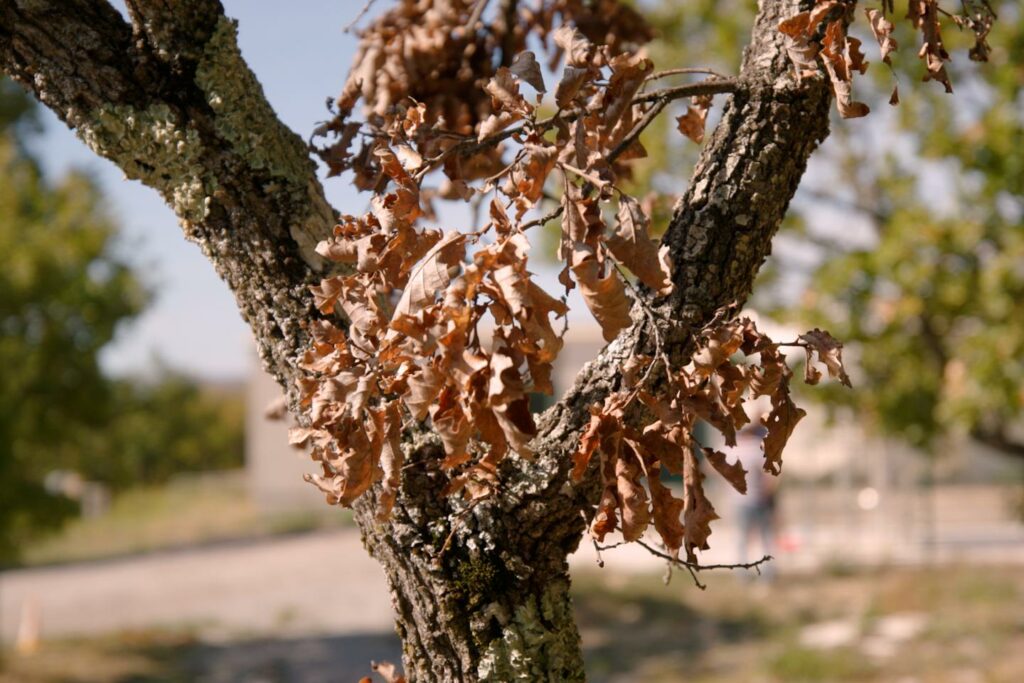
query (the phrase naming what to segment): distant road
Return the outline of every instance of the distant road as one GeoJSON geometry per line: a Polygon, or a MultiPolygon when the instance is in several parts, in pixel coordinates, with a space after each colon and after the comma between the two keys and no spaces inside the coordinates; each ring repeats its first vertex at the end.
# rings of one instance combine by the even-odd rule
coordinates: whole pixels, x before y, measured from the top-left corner
{"type": "MultiPolygon", "coordinates": [[[[325,634],[393,634],[390,596],[381,570],[363,549],[357,529],[348,529],[193,548],[73,565],[0,572],[0,640],[13,641],[22,607],[35,604],[40,615],[42,638],[139,628],[195,626],[205,638],[248,636],[298,637],[325,634]]],[[[1000,491],[982,487],[952,487],[939,495],[940,527],[932,542],[926,542],[919,520],[911,519],[915,501],[890,498],[888,509],[874,516],[857,510],[834,491],[813,496],[787,495],[783,502],[784,535],[789,541],[786,552],[778,552],[778,568],[784,571],[813,571],[839,559],[850,564],[917,564],[926,561],[1024,564],[1024,526],[1004,515],[1000,491]]],[[[718,505],[724,519],[713,527],[712,550],[701,558],[705,563],[734,562],[739,538],[727,503],[718,505]]],[[[635,545],[604,552],[605,572],[661,572],[663,564],[635,545]]],[[[575,569],[598,571],[596,553],[586,538],[571,563],[575,569]]]]}
{"type": "Polygon", "coordinates": [[[39,608],[42,638],[146,627],[195,625],[210,636],[222,630],[226,636],[234,633],[296,635],[319,633],[392,632],[390,597],[380,568],[365,552],[356,529],[338,531],[272,538],[260,541],[155,553],[128,558],[64,566],[10,571],[0,574],[0,632],[5,643],[14,639],[22,606],[34,602],[39,608]]]}

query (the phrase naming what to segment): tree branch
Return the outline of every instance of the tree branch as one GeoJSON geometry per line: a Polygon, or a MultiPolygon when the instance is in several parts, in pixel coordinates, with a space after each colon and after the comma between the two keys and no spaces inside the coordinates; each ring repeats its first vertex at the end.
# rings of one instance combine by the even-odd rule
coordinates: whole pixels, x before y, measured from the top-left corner
{"type": "Polygon", "coordinates": [[[199,244],[234,293],[241,313],[253,329],[264,365],[292,392],[300,374],[296,362],[308,345],[304,325],[317,316],[307,289],[324,265],[313,249],[319,240],[331,234],[335,215],[326,202],[304,142],[279,121],[238,50],[235,25],[216,0],[127,0],[132,25],[107,3],[88,0],[37,0],[0,4],[0,67],[30,90],[96,152],[118,165],[129,179],[137,179],[159,191],[178,217],[186,237],[199,244]]]}
{"type": "MultiPolygon", "coordinates": [[[[697,588],[704,590],[708,587],[699,580],[697,573],[704,571],[733,570],[747,570],[754,569],[760,574],[760,567],[774,559],[771,555],[765,555],[756,561],[739,563],[703,564],[683,560],[676,556],[661,551],[642,540],[632,541],[642,547],[652,555],[669,563],[671,567],[687,569],[697,588]]],[[[603,561],[600,556],[601,552],[617,548],[627,544],[627,542],[623,542],[606,545],[600,545],[595,540],[594,547],[598,554],[599,566],[604,567],[603,561]]]]}
{"type": "MultiPolygon", "coordinates": [[[[416,177],[421,178],[441,165],[445,160],[454,155],[471,156],[489,148],[495,147],[505,140],[532,130],[543,132],[548,130],[560,123],[568,123],[576,120],[583,112],[577,110],[561,111],[541,120],[527,122],[498,132],[479,140],[474,137],[467,137],[449,147],[439,154],[427,160],[416,172],[416,177]]],[[[644,118],[644,128],[672,101],[694,96],[733,93],[740,87],[738,80],[733,78],[713,78],[694,83],[666,88],[639,95],[633,99],[633,104],[653,103],[652,108],[644,118]],[[649,113],[656,109],[654,115],[649,113]]],[[[616,158],[628,147],[620,145],[611,153],[609,161],[616,158]]],[[[642,127],[636,134],[642,131],[642,127]]]]}
{"type": "MultiPolygon", "coordinates": [[[[739,78],[720,122],[701,155],[687,189],[663,238],[672,255],[674,292],[665,298],[642,289],[647,306],[658,312],[658,317],[643,315],[641,304],[634,305],[633,324],[582,370],[571,389],[537,421],[540,431],[533,448],[544,455],[532,467],[535,473],[509,488],[537,502],[537,513],[516,523],[546,528],[545,543],[556,533],[579,534],[583,524],[571,505],[589,509],[601,495],[596,459],[583,481],[573,487],[573,503],[557,493],[567,482],[573,449],[589,417],[588,408],[619,388],[621,365],[635,353],[653,350],[655,319],[674,321],[659,331],[676,364],[685,364],[692,349],[692,332],[707,324],[719,309],[744,302],[805,169],[810,154],[827,135],[831,94],[821,77],[796,82],[777,25],[800,9],[794,0],[763,1],[739,78]],[[552,501],[540,509],[542,499],[552,501]]],[[[665,97],[672,88],[646,94],[649,98],[665,97]]]]}

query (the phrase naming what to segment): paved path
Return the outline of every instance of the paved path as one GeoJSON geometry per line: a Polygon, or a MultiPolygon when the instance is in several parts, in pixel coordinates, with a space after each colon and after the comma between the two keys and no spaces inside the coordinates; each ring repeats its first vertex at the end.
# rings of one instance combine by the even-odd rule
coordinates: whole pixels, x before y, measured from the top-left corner
{"type": "MultiPolygon", "coordinates": [[[[364,550],[356,529],[333,531],[173,551],[92,563],[0,573],[0,642],[13,641],[20,615],[27,604],[39,612],[42,638],[159,626],[196,626],[205,641],[246,637],[303,637],[393,633],[390,598],[381,570],[364,550]]],[[[926,559],[919,546],[907,545],[897,554],[899,535],[887,526],[863,529],[859,534],[845,533],[841,525],[825,524],[804,532],[794,529],[802,547],[780,555],[777,566],[781,570],[815,570],[842,551],[854,552],[860,562],[914,564],[926,559]]],[[[975,524],[947,529],[931,556],[931,560],[1024,563],[1024,528],[1018,524],[975,524]]],[[[605,571],[622,573],[659,572],[662,565],[639,546],[632,545],[604,552],[605,571]]],[[[737,544],[736,529],[723,521],[715,527],[711,551],[701,558],[704,563],[732,562],[737,544]]],[[[593,545],[585,540],[570,562],[575,569],[598,570],[593,545]]]]}
{"type": "Polygon", "coordinates": [[[0,574],[0,631],[5,642],[13,639],[21,610],[26,603],[36,603],[40,615],[42,637],[166,625],[171,626],[194,625],[214,637],[218,631],[289,635],[392,631],[390,597],[381,571],[364,550],[356,530],[273,538],[257,542],[156,553],[130,558],[50,568],[18,570],[0,574]]]}
{"type": "MultiPolygon", "coordinates": [[[[28,603],[39,611],[42,638],[137,628],[190,625],[199,629],[205,639],[244,635],[294,637],[323,634],[390,633],[393,627],[390,597],[381,569],[365,552],[356,529],[342,530],[156,553],[112,560],[0,573],[0,636],[5,643],[14,639],[22,610],[28,603]]],[[[661,565],[636,546],[617,549],[604,554],[608,570],[624,572],[657,572],[661,565]]],[[[598,568],[592,545],[584,544],[573,560],[575,567],[598,568]]]]}

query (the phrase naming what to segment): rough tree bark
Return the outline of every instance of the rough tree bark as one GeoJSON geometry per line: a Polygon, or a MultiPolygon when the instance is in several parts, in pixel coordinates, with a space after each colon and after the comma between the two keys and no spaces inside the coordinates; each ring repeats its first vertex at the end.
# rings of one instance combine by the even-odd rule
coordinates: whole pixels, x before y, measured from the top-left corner
{"type": "MultiPolygon", "coordinates": [[[[279,122],[238,50],[234,26],[216,0],[128,0],[130,23],[105,2],[90,0],[0,0],[0,63],[6,72],[30,89],[93,149],[160,193],[179,216],[186,238],[197,242],[236,296],[239,309],[251,326],[266,368],[292,393],[299,373],[295,362],[308,344],[303,325],[317,316],[308,288],[325,268],[311,248],[331,231],[333,218],[303,141],[279,122]]],[[[407,675],[413,680],[584,680],[583,662],[570,599],[566,558],[577,545],[601,490],[596,465],[579,485],[569,482],[570,454],[589,416],[588,407],[617,389],[621,362],[652,345],[654,318],[634,305],[634,324],[581,371],[572,389],[540,418],[533,463],[505,459],[499,495],[473,506],[440,495],[446,479],[437,468],[439,441],[426,430],[404,434],[410,462],[392,520],[384,524],[374,518],[374,491],[358,502],[356,514],[368,550],[384,566],[391,588],[407,675]]],[[[734,96],[701,156],[663,240],[671,247],[675,286],[673,295],[658,299],[642,292],[661,319],[659,332],[677,362],[687,360],[691,331],[705,325],[722,306],[744,302],[813,150],[827,134],[830,92],[820,77],[795,82],[776,26],[811,2],[762,0],[734,96]]]]}

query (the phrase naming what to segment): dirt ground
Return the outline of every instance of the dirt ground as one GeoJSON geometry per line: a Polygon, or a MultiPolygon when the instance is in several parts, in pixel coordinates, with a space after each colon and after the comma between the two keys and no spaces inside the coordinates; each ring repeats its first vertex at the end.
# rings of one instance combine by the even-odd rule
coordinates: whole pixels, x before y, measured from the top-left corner
{"type": "MultiPolygon", "coordinates": [[[[661,575],[601,571],[589,568],[576,571],[574,591],[590,680],[600,683],[700,681],[712,683],[815,681],[888,681],[932,683],[1013,682],[1024,680],[1024,573],[1018,567],[949,566],[933,569],[881,568],[851,572],[835,570],[816,575],[782,574],[773,583],[724,575],[710,576],[707,591],[699,591],[684,574],[675,574],[667,587],[661,575]]],[[[370,660],[398,660],[399,644],[388,626],[358,631],[303,632],[282,612],[276,635],[213,628],[213,624],[180,624],[174,627],[123,630],[100,637],[48,639],[34,655],[7,654],[1,683],[76,683],[170,681],[298,683],[352,681],[369,674],[370,660]]],[[[348,603],[341,588],[326,601],[341,612],[360,612],[360,605],[348,603]]]]}

